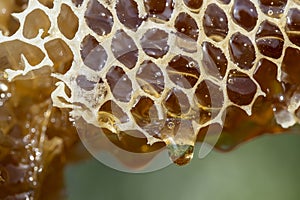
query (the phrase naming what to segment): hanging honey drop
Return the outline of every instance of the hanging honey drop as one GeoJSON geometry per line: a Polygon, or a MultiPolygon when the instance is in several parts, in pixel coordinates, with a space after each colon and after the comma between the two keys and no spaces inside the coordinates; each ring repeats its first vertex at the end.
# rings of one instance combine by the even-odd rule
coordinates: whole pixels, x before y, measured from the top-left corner
{"type": "Polygon", "coordinates": [[[189,164],[192,158],[193,158],[194,146],[190,145],[185,145],[173,144],[169,144],[171,145],[167,145],[168,151],[169,156],[172,162],[179,166],[181,166],[189,164]]]}

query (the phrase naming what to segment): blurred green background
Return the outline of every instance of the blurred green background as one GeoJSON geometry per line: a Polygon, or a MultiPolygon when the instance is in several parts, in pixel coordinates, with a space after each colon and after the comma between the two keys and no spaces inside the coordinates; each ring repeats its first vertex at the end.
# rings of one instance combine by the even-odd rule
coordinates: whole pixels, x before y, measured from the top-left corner
{"type": "Polygon", "coordinates": [[[69,166],[66,170],[66,189],[68,200],[97,200],[101,199],[106,200],[139,200],[137,199],[150,200],[156,199],[163,200],[251,200],[255,199],[272,200],[300,200],[300,133],[294,130],[293,133],[278,135],[266,135],[244,144],[233,151],[226,153],[217,152],[215,151],[209,154],[206,158],[201,160],[195,155],[193,160],[187,167],[178,167],[173,165],[155,172],[144,174],[131,174],[120,172],[105,166],[98,161],[93,159],[69,166]]]}

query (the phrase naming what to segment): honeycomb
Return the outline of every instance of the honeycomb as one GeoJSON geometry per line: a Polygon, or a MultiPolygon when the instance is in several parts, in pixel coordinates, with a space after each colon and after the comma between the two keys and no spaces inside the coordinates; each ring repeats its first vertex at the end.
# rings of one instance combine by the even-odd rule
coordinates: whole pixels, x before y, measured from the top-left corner
{"type": "MultiPolygon", "coordinates": [[[[228,151],[241,143],[264,133],[280,133],[300,122],[300,0],[257,0],[220,0],[216,1],[188,0],[64,0],[1,0],[0,5],[0,105],[0,199],[42,199],[47,184],[51,184],[51,169],[61,169],[65,162],[67,153],[73,149],[78,140],[75,126],[82,140],[92,141],[93,145],[100,145],[89,127],[95,128],[101,132],[115,145],[124,150],[141,154],[148,158],[138,164],[144,165],[153,158],[145,153],[154,152],[161,148],[166,147],[173,162],[179,165],[187,164],[193,156],[194,146],[197,141],[209,144],[219,150],[228,151]]],[[[114,155],[127,165],[128,160],[121,155],[114,155]]]]}

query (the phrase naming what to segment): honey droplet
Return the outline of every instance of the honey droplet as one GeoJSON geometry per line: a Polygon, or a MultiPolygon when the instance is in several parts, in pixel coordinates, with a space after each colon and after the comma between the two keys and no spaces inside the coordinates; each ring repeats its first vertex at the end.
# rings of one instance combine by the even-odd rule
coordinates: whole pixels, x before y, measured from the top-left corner
{"type": "Polygon", "coordinates": [[[171,144],[167,146],[168,150],[169,156],[173,163],[174,163],[177,165],[182,166],[188,164],[191,160],[193,158],[194,146],[190,145],[185,145],[171,144]]]}

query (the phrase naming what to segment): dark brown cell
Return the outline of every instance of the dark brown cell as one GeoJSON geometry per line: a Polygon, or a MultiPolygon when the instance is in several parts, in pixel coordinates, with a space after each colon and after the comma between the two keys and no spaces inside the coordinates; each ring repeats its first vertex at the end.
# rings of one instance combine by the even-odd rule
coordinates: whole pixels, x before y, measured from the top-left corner
{"type": "Polygon", "coordinates": [[[122,102],[129,102],[131,98],[132,90],[132,84],[130,80],[122,68],[117,66],[114,66],[110,68],[111,69],[107,72],[106,77],[107,81],[110,87],[112,93],[115,99],[122,102]]]}
{"type": "Polygon", "coordinates": [[[144,3],[145,9],[149,17],[154,18],[160,19],[161,20],[168,21],[170,18],[174,9],[174,1],[172,0],[144,0],[144,3]]]}
{"type": "Polygon", "coordinates": [[[131,69],[136,65],[138,58],[138,50],[136,45],[134,41],[126,32],[122,30],[118,30],[114,36],[112,40],[111,49],[116,59],[126,66],[127,68],[131,69]]]}
{"type": "Polygon", "coordinates": [[[24,25],[23,30],[23,36],[29,39],[35,38],[39,33],[40,29],[44,30],[43,31],[42,38],[44,38],[48,35],[49,35],[48,31],[49,31],[51,23],[48,16],[47,16],[45,12],[39,9],[35,9],[26,16],[24,25]]]}
{"type": "Polygon", "coordinates": [[[57,19],[58,27],[60,31],[66,38],[70,39],[74,38],[74,37],[78,30],[79,22],[78,17],[77,17],[69,6],[65,4],[62,4],[60,13],[57,19]]]}
{"type": "Polygon", "coordinates": [[[49,8],[52,9],[54,5],[54,0],[38,0],[40,3],[49,8]]]}
{"type": "Polygon", "coordinates": [[[2,16],[0,15],[1,18],[3,17],[3,20],[3,21],[1,20],[0,25],[0,31],[1,31],[7,36],[11,36],[15,34],[19,29],[20,28],[20,24],[19,20],[15,17],[11,16],[7,17],[6,15],[4,18],[3,15],[2,16]]]}
{"type": "Polygon", "coordinates": [[[153,29],[149,29],[143,36],[140,41],[142,48],[146,54],[154,58],[161,58],[167,53],[169,49],[168,40],[168,33],[162,30],[155,28],[151,28],[153,29]]]}
{"type": "Polygon", "coordinates": [[[8,68],[16,70],[24,70],[24,64],[20,64],[24,61],[21,60],[21,55],[24,55],[27,60],[31,66],[34,66],[38,64],[44,59],[45,55],[42,50],[33,45],[23,42],[19,40],[14,40],[10,41],[2,42],[0,44],[0,71],[3,71],[8,68]]]}
{"type": "Polygon", "coordinates": [[[90,91],[94,89],[96,84],[96,82],[91,81],[87,79],[85,75],[79,75],[78,77],[77,75],[76,81],[77,85],[81,88],[87,91],[90,91]]]}
{"type": "Polygon", "coordinates": [[[296,84],[296,85],[300,84],[300,50],[290,47],[288,47],[285,52],[281,67],[282,71],[282,77],[281,77],[284,82],[292,84],[296,84]]]}
{"type": "MultiPolygon", "coordinates": [[[[28,1],[30,0],[16,0],[15,3],[16,6],[14,8],[14,12],[18,12],[17,13],[24,11],[27,7],[28,5],[28,1]]],[[[52,0],[46,0],[49,1],[54,1],[52,0]]]]}
{"type": "Polygon", "coordinates": [[[175,27],[178,32],[187,36],[190,38],[191,38],[196,41],[198,39],[199,31],[196,21],[192,18],[189,14],[182,12],[177,17],[175,21],[175,27]]]}
{"type": "Polygon", "coordinates": [[[83,2],[83,0],[72,0],[72,1],[75,5],[77,7],[81,6],[83,2]]]}
{"type": "Polygon", "coordinates": [[[257,20],[258,18],[258,14],[256,9],[253,3],[249,0],[235,0],[234,3],[232,11],[232,14],[231,12],[234,22],[236,23],[243,28],[248,31],[251,31],[256,25],[257,20]]]}
{"type": "Polygon", "coordinates": [[[221,49],[208,42],[204,42],[202,45],[203,55],[203,59],[202,61],[203,67],[208,74],[217,78],[218,79],[222,80],[224,77],[226,73],[228,62],[226,58],[221,49]]]}
{"type": "Polygon", "coordinates": [[[81,44],[81,49],[80,54],[81,52],[81,57],[85,65],[92,69],[96,71],[100,71],[105,66],[108,56],[105,50],[92,35],[87,35],[83,40],[81,44]]]}
{"type": "Polygon", "coordinates": [[[224,103],[224,96],[223,92],[219,86],[215,84],[208,80],[204,80],[198,85],[196,90],[195,93],[195,99],[199,108],[199,123],[202,124],[217,116],[224,103]]]}
{"type": "Polygon", "coordinates": [[[164,89],[164,78],[163,74],[161,70],[156,64],[151,61],[144,61],[141,65],[137,72],[136,77],[137,81],[142,89],[147,93],[156,97],[159,97],[162,92],[164,89]]]}
{"type": "Polygon", "coordinates": [[[217,0],[220,2],[224,4],[229,4],[231,0],[217,0]]]}
{"type": "Polygon", "coordinates": [[[287,17],[286,28],[286,32],[291,42],[300,47],[300,10],[296,8],[293,8],[289,10],[287,17]]]}
{"type": "Polygon", "coordinates": [[[20,23],[18,18],[11,15],[13,13],[19,13],[23,11],[27,8],[28,2],[28,0],[20,0],[16,1],[8,0],[4,1],[2,0],[0,4],[1,8],[0,9],[0,31],[2,31],[3,35],[7,36],[11,36],[15,34],[19,29],[20,27],[20,23]]]}
{"type": "Polygon", "coordinates": [[[111,114],[120,120],[121,123],[125,123],[129,121],[129,119],[127,115],[122,110],[114,101],[110,100],[106,102],[100,107],[99,112],[105,112],[111,114]]]}
{"type": "Polygon", "coordinates": [[[135,122],[145,131],[149,134],[157,138],[160,138],[162,129],[165,122],[164,120],[160,120],[158,117],[158,112],[152,99],[149,98],[144,96],[138,97],[138,98],[136,103],[131,110],[131,113],[133,117],[135,122]]]}
{"type": "Polygon", "coordinates": [[[287,3],[287,0],[259,0],[259,6],[262,12],[267,15],[274,18],[280,18],[282,15],[284,11],[284,9],[287,3]]]}
{"type": "Polygon", "coordinates": [[[163,101],[163,104],[166,109],[167,109],[167,113],[172,116],[179,116],[188,112],[190,108],[190,105],[187,97],[186,94],[179,89],[175,88],[174,88],[170,90],[167,95],[163,101]]]}
{"type": "Polygon", "coordinates": [[[167,72],[169,77],[177,86],[185,88],[191,88],[195,85],[199,78],[200,74],[200,70],[197,62],[191,58],[186,56],[180,55],[178,55],[173,58],[169,63],[167,67],[167,72]]]}
{"type": "Polygon", "coordinates": [[[239,68],[249,70],[247,69],[251,69],[254,63],[256,57],[255,53],[255,49],[250,39],[246,36],[238,32],[238,33],[233,34],[229,42],[229,47],[230,55],[232,60],[239,68]]]}
{"type": "Polygon", "coordinates": [[[153,119],[156,118],[157,120],[158,116],[157,111],[154,104],[153,100],[148,97],[145,97],[143,96],[139,98],[137,103],[135,104],[131,110],[131,113],[136,123],[142,128],[150,124],[153,119]]]}
{"type": "Polygon", "coordinates": [[[99,35],[102,36],[102,35],[106,35],[110,33],[112,29],[112,27],[114,23],[113,17],[110,11],[106,8],[97,0],[90,0],[90,2],[89,2],[86,10],[84,16],[87,24],[89,28],[99,35]]]}
{"type": "Polygon", "coordinates": [[[278,27],[274,24],[266,20],[261,23],[258,30],[256,34],[256,44],[260,52],[261,53],[266,56],[278,59],[282,54],[283,47],[284,43],[284,39],[282,33],[278,27]]]}
{"type": "Polygon", "coordinates": [[[255,95],[257,90],[257,86],[256,85],[251,79],[248,75],[245,74],[236,70],[231,70],[229,73],[227,81],[227,93],[230,100],[234,103],[238,105],[247,105],[251,103],[255,95]]]}
{"type": "Polygon", "coordinates": [[[205,34],[209,37],[215,41],[222,41],[227,35],[229,30],[228,27],[228,22],[227,17],[225,13],[220,7],[215,4],[209,4],[206,10],[203,21],[203,25],[205,34]]]}
{"type": "Polygon", "coordinates": [[[143,19],[139,17],[138,5],[137,4],[134,0],[117,0],[116,5],[116,9],[118,18],[122,24],[128,28],[133,30],[136,31],[143,21],[143,19]]]}
{"type": "Polygon", "coordinates": [[[183,0],[184,4],[190,9],[193,11],[199,11],[200,7],[201,8],[203,1],[204,0],[183,0]]]}
{"type": "Polygon", "coordinates": [[[54,64],[54,72],[63,74],[67,72],[70,68],[72,65],[73,60],[74,56],[71,50],[67,44],[61,39],[55,39],[50,41],[49,41],[44,45],[49,57],[54,64]]]}
{"type": "Polygon", "coordinates": [[[282,93],[282,87],[280,83],[277,79],[277,65],[274,63],[266,59],[261,59],[258,63],[255,71],[253,76],[260,86],[263,92],[265,92],[267,96],[272,98],[282,93]]]}
{"type": "Polygon", "coordinates": [[[220,87],[221,86],[219,86],[208,80],[203,80],[197,87],[196,92],[195,90],[196,99],[198,103],[202,108],[209,109],[219,109],[223,106],[224,102],[224,95],[220,87]]]}

